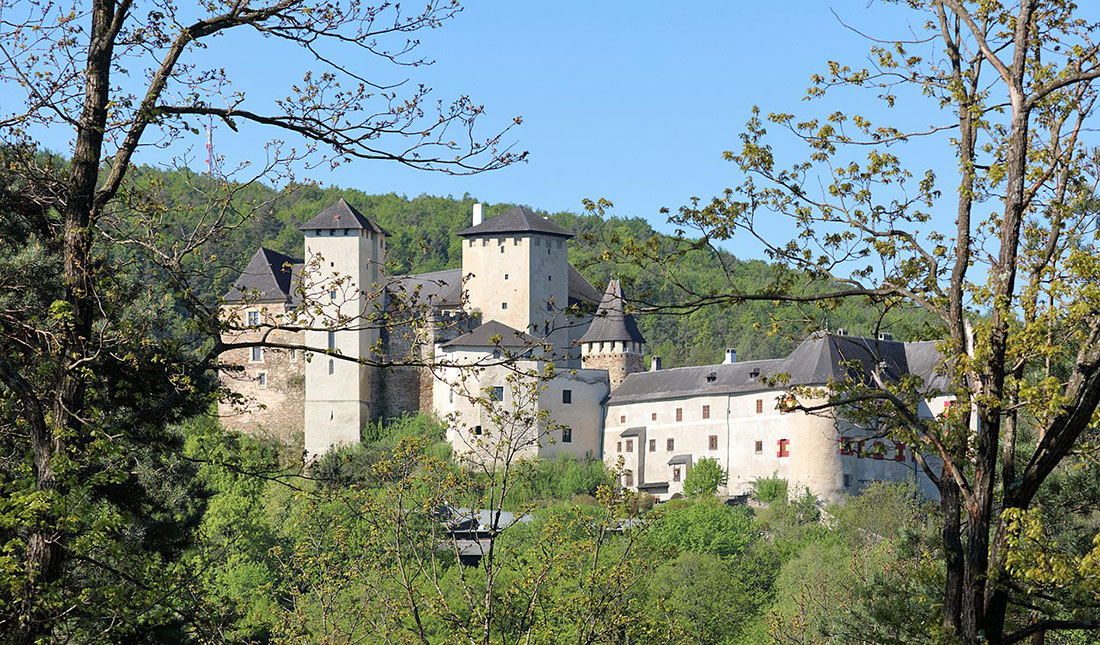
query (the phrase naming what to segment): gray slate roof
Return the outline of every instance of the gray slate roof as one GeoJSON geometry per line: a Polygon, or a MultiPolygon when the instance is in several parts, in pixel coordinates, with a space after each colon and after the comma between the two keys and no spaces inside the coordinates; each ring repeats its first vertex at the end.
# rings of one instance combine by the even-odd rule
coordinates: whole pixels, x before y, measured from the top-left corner
{"type": "Polygon", "coordinates": [[[572,233],[553,222],[536,214],[524,207],[520,206],[508,210],[498,216],[486,219],[482,223],[460,231],[456,234],[463,237],[495,235],[513,233],[536,233],[567,238],[573,237],[572,233]]]}
{"type": "Polygon", "coordinates": [[[600,293],[581,275],[579,271],[570,264],[567,268],[568,272],[568,288],[570,300],[593,304],[600,303],[600,293]]]}
{"type": "Polygon", "coordinates": [[[624,300],[622,290],[618,280],[609,280],[607,288],[589,328],[579,342],[584,343],[614,341],[631,341],[644,344],[645,340],[632,316],[624,312],[624,300]]]}
{"type": "Polygon", "coordinates": [[[372,222],[360,212],[341,198],[299,227],[301,231],[314,230],[345,229],[363,229],[376,233],[388,235],[383,229],[372,222]]]}
{"type": "Polygon", "coordinates": [[[789,385],[822,385],[851,376],[866,379],[880,361],[884,361],[886,378],[897,379],[907,374],[915,374],[923,378],[926,390],[933,392],[945,386],[945,378],[936,372],[941,360],[934,342],[907,343],[869,338],[817,333],[806,339],[786,357],[782,358],[634,373],[627,376],[623,383],[611,394],[609,405],[704,395],[720,395],[777,389],[763,381],[766,377],[787,374],[789,385]],[[856,360],[861,368],[851,373],[847,364],[856,360]]]}
{"type": "Polygon", "coordinates": [[[444,348],[467,347],[484,347],[521,348],[536,347],[541,344],[539,340],[525,333],[512,328],[498,321],[493,320],[483,324],[468,333],[458,337],[442,345],[444,348]],[[491,339],[497,336],[501,337],[498,343],[491,339]]]}
{"type": "Polygon", "coordinates": [[[674,456],[668,461],[668,465],[679,465],[684,464],[688,465],[692,464],[692,454],[680,454],[674,456]]]}
{"type": "Polygon", "coordinates": [[[452,308],[460,306],[463,286],[461,269],[451,269],[426,273],[395,276],[386,288],[392,293],[398,292],[407,298],[415,298],[415,304],[436,306],[443,308],[452,308]]]}
{"type": "Polygon", "coordinates": [[[260,246],[225,297],[225,302],[238,303],[245,300],[263,302],[289,302],[294,305],[298,299],[293,286],[303,266],[303,261],[260,246]]]}

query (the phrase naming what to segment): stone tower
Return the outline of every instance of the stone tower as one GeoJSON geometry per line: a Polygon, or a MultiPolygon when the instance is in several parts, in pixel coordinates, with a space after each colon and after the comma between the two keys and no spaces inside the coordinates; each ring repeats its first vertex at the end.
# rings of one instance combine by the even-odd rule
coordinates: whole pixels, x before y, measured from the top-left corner
{"type": "Polygon", "coordinates": [[[378,389],[380,376],[376,367],[361,364],[332,355],[354,358],[374,359],[379,340],[378,326],[370,318],[384,307],[382,284],[386,233],[341,198],[299,228],[304,232],[305,253],[302,283],[308,301],[303,313],[310,322],[305,340],[306,346],[329,351],[313,353],[305,367],[305,449],[310,456],[325,453],[330,447],[359,442],[361,428],[379,414],[378,389]]]}
{"type": "Polygon", "coordinates": [[[580,340],[583,367],[587,369],[603,369],[608,371],[611,391],[615,390],[630,373],[643,371],[643,357],[645,340],[632,316],[625,313],[623,293],[618,280],[611,279],[600,304],[588,330],[580,340]]]}
{"type": "Polygon", "coordinates": [[[463,287],[468,294],[467,309],[481,313],[482,322],[496,321],[554,344],[563,355],[569,352],[569,322],[566,315],[569,298],[568,238],[574,237],[569,231],[523,207],[515,207],[496,217],[480,222],[480,208],[475,208],[473,226],[457,233],[462,239],[462,268],[467,280],[463,287]]]}

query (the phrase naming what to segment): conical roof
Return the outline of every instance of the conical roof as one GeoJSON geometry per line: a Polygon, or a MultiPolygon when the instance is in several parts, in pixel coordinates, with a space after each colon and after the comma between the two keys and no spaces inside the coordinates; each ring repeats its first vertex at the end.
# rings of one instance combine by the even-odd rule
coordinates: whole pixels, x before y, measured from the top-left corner
{"type": "Polygon", "coordinates": [[[553,222],[536,214],[524,207],[520,206],[508,210],[498,216],[490,218],[477,225],[459,231],[457,235],[461,237],[505,234],[512,233],[536,233],[567,238],[573,237],[572,233],[553,222]]]}
{"type": "Polygon", "coordinates": [[[298,228],[303,231],[312,230],[347,229],[364,229],[376,233],[387,234],[382,228],[372,222],[342,198],[340,198],[317,215],[298,228]]]}
{"type": "Polygon", "coordinates": [[[641,343],[646,342],[633,317],[624,311],[624,297],[619,281],[612,278],[609,282],[600,304],[589,328],[585,334],[579,341],[583,343],[617,341],[631,341],[641,343]]]}

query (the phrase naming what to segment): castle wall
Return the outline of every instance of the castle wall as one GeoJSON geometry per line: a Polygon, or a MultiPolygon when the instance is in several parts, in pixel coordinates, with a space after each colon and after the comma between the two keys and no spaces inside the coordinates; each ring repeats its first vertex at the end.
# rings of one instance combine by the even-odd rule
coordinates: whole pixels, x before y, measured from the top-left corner
{"type": "Polygon", "coordinates": [[[687,397],[608,406],[603,445],[604,461],[613,467],[621,457],[634,476],[634,485],[667,481],[669,490],[659,496],[663,498],[682,492],[689,465],[667,463],[675,456],[689,456],[692,464],[705,457],[716,458],[729,475],[721,494],[736,495],[750,492],[754,479],[775,476],[788,480],[793,494],[805,488],[825,501],[840,501],[846,494],[855,494],[872,481],[914,481],[926,496],[935,498],[935,489],[913,461],[910,447],[900,446],[889,440],[878,440],[883,445],[872,453],[873,439],[867,439],[867,432],[835,418],[833,414],[782,413],[777,408],[784,391],[766,391],[741,394],[687,397]],[[855,443],[863,439],[865,451],[841,455],[841,436],[855,443]],[[675,469],[681,471],[676,482],[675,469]]]}
{"type": "Polygon", "coordinates": [[[484,367],[461,367],[485,362],[489,355],[482,351],[457,350],[448,352],[446,359],[457,366],[439,370],[442,378],[433,385],[433,406],[435,414],[447,423],[447,438],[457,454],[480,463],[491,463],[508,453],[514,458],[533,458],[567,454],[582,459],[599,457],[602,426],[602,402],[608,394],[606,374],[598,370],[557,370],[540,391],[510,382],[518,372],[536,373],[545,365],[531,360],[484,367]],[[481,402],[490,397],[492,387],[501,387],[503,399],[488,406],[481,402]],[[569,427],[568,442],[560,426],[569,427]],[[544,412],[552,422],[547,424],[541,417],[544,412]]]}
{"type": "MultiPolygon", "coordinates": [[[[301,352],[266,348],[262,350],[258,360],[254,362],[252,348],[238,348],[226,352],[221,357],[224,362],[243,367],[241,371],[222,371],[221,378],[224,386],[239,396],[238,400],[221,400],[218,406],[218,415],[223,425],[227,428],[263,438],[272,438],[287,444],[293,443],[303,432],[304,416],[304,360],[301,352]]],[[[275,329],[246,327],[249,311],[260,314],[260,322],[267,325],[279,324],[288,311],[283,303],[257,303],[249,306],[222,306],[222,316],[233,321],[241,330],[224,333],[223,340],[228,343],[259,342],[265,334],[268,342],[294,345],[302,342],[302,333],[275,329]]]]}

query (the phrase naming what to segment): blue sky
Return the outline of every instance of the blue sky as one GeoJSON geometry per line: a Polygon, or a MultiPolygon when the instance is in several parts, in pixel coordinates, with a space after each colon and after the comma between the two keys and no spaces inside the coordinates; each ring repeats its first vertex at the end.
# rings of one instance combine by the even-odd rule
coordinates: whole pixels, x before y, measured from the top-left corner
{"type": "MultiPolygon", "coordinates": [[[[422,34],[422,53],[437,60],[432,67],[407,70],[412,80],[430,85],[443,100],[465,93],[487,107],[484,126],[503,125],[519,114],[524,124],[512,132],[518,148],[531,153],[528,162],[480,176],[458,177],[414,171],[392,163],[357,161],[333,170],[317,169],[303,173],[324,184],[351,187],[372,193],[471,195],[488,202],[517,202],[548,210],[580,210],[582,198],[607,198],[615,204],[614,215],[644,217],[666,231],[660,207],[676,208],[695,196],[706,199],[741,181],[733,165],[720,159],[722,151],[737,148],[739,134],[754,103],[766,111],[826,113],[835,106],[802,103],[809,76],[832,58],[861,65],[869,45],[843,27],[832,12],[859,29],[887,36],[903,33],[915,16],[896,7],[869,6],[867,0],[760,2],[733,0],[689,3],[467,0],[464,11],[440,29],[422,34]]],[[[283,57],[253,35],[216,40],[206,54],[224,63],[240,89],[256,100],[278,96],[307,69],[302,59],[283,57]]],[[[235,162],[261,155],[264,133],[249,129],[237,135],[224,126],[215,131],[216,150],[235,162]]],[[[201,136],[163,151],[145,151],[137,161],[157,164],[193,144],[197,162],[203,159],[201,136]]],[[[389,81],[399,80],[404,72],[364,59],[361,70],[389,81]]],[[[46,146],[63,149],[66,132],[44,133],[46,146]]],[[[799,151],[781,146],[778,150],[794,162],[799,151]]],[[[739,255],[757,255],[746,247],[739,255]]],[[[894,116],[909,117],[901,107],[894,116]]]]}

